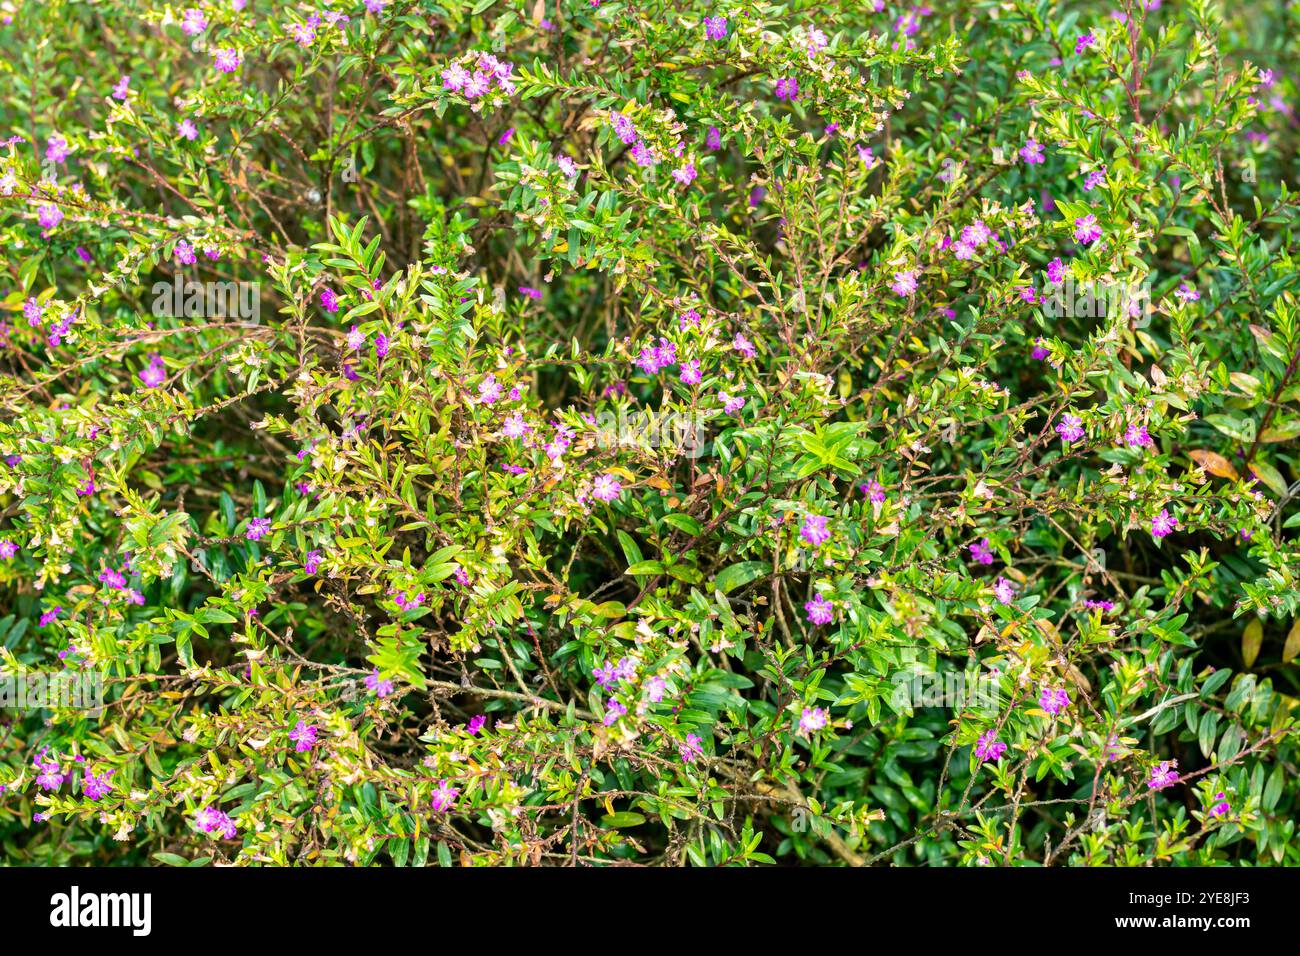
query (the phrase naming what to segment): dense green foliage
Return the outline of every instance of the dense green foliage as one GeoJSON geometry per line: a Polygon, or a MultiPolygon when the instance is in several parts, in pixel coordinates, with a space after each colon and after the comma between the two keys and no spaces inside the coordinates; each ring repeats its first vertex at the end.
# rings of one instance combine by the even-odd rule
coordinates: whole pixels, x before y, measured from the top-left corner
{"type": "Polygon", "coordinates": [[[233,0],[1,0],[0,217],[0,650],[8,707],[0,745],[0,830],[8,863],[468,864],[1298,864],[1300,636],[1300,352],[1295,195],[1300,7],[1268,2],[968,3],[520,0],[233,0]],[[62,673],[102,679],[103,708],[23,704],[14,690],[62,673]]]}

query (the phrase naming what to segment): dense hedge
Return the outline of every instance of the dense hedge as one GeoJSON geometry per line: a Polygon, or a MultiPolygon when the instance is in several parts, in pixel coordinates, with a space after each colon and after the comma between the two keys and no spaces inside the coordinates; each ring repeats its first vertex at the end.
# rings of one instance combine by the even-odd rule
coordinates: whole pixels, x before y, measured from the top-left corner
{"type": "Polygon", "coordinates": [[[1300,361],[1295,184],[1300,7],[1273,3],[843,2],[268,0],[4,0],[0,54],[0,638],[7,708],[0,746],[0,831],[9,863],[319,864],[1298,864],[1300,648],[1300,361]],[[102,690],[102,708],[29,695],[63,674],[102,690]]]}

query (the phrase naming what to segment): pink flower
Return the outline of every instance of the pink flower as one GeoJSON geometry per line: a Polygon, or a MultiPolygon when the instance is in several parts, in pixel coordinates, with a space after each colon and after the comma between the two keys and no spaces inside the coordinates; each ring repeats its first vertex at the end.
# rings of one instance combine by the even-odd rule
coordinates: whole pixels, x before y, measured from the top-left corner
{"type": "Polygon", "coordinates": [[[83,772],[83,792],[91,801],[96,801],[111,792],[113,788],[109,779],[114,771],[111,769],[99,775],[93,774],[87,766],[83,772]]]}
{"type": "Polygon", "coordinates": [[[621,483],[611,474],[604,474],[597,477],[593,483],[592,496],[601,501],[608,502],[616,500],[622,493],[621,483]]]}
{"type": "Polygon", "coordinates": [[[224,73],[232,73],[236,71],[241,64],[241,58],[239,53],[233,48],[223,48],[217,50],[214,54],[214,64],[217,70],[224,73]]]}
{"type": "Polygon", "coordinates": [[[818,547],[830,539],[831,534],[827,524],[828,520],[825,516],[810,514],[804,520],[800,529],[800,536],[808,544],[813,547],[818,547]]]}
{"type": "Polygon", "coordinates": [[[209,833],[218,833],[226,839],[233,839],[237,834],[236,824],[225,812],[209,807],[205,807],[196,814],[195,823],[202,832],[209,833]]]}
{"type": "Polygon", "coordinates": [[[1160,513],[1152,520],[1151,533],[1154,538],[1159,539],[1171,534],[1178,526],[1178,522],[1176,518],[1169,513],[1167,509],[1162,509],[1160,513]]]}
{"type": "Polygon", "coordinates": [[[392,681],[381,677],[377,667],[365,678],[365,683],[368,689],[375,693],[378,697],[383,698],[391,695],[394,691],[394,686],[392,681]]]}
{"type": "Polygon", "coordinates": [[[979,541],[971,543],[968,547],[972,560],[981,565],[991,565],[994,561],[989,538],[984,538],[979,541]]]}
{"type": "Polygon", "coordinates": [[[1150,447],[1154,444],[1145,425],[1134,424],[1129,426],[1125,433],[1124,437],[1127,444],[1133,448],[1143,448],[1150,447]]]}
{"type": "Polygon", "coordinates": [[[826,727],[829,715],[827,710],[815,707],[811,708],[805,707],[802,711],[797,730],[802,734],[809,735],[826,727]]]}
{"type": "Polygon", "coordinates": [[[998,762],[1007,750],[1007,745],[995,739],[996,730],[990,729],[983,734],[979,739],[974,750],[975,756],[982,762],[998,762]]]}
{"type": "Polygon", "coordinates": [[[1176,759],[1172,761],[1163,761],[1151,770],[1151,775],[1147,783],[1150,790],[1162,790],[1179,782],[1180,777],[1175,768],[1179,765],[1176,759]]]}
{"type": "Polygon", "coordinates": [[[895,273],[893,282],[889,286],[899,297],[907,297],[914,293],[917,288],[916,270],[903,270],[895,273]]]}
{"type": "Polygon", "coordinates": [[[1034,138],[1030,137],[1019,151],[1019,155],[1026,164],[1040,164],[1044,162],[1044,155],[1042,147],[1034,138]]]}
{"type": "Polygon", "coordinates": [[[320,295],[320,302],[323,309],[327,312],[333,314],[339,310],[339,300],[337,294],[333,289],[326,287],[321,290],[320,295]]]}
{"type": "Polygon", "coordinates": [[[53,204],[48,203],[41,205],[38,209],[38,222],[42,228],[48,231],[54,229],[62,220],[64,216],[61,210],[53,204]]]}
{"type": "Polygon", "coordinates": [[[1061,713],[1070,703],[1069,693],[1062,688],[1052,689],[1042,687],[1039,700],[1041,708],[1050,715],[1055,716],[1061,713]]]}
{"type": "Polygon", "coordinates": [[[293,730],[289,733],[289,737],[295,744],[295,751],[300,752],[306,752],[312,749],[316,744],[318,730],[316,726],[308,724],[304,721],[299,720],[293,730]]]}
{"type": "Polygon", "coordinates": [[[443,779],[433,791],[431,805],[435,812],[444,813],[451,809],[460,794],[460,790],[452,787],[447,779],[443,779]]]}
{"type": "Polygon", "coordinates": [[[1102,231],[1097,222],[1095,215],[1088,214],[1075,219],[1074,226],[1074,238],[1079,244],[1086,245],[1101,237],[1102,231]]]}
{"type": "Polygon", "coordinates": [[[812,600],[806,602],[804,606],[809,622],[815,625],[822,625],[831,623],[834,618],[834,604],[818,593],[812,600]]]}
{"type": "Polygon", "coordinates": [[[478,384],[479,401],[484,404],[492,404],[499,400],[502,394],[502,389],[500,385],[496,380],[494,374],[489,374],[478,384]]]}
{"type": "Polygon", "coordinates": [[[198,130],[193,120],[186,118],[178,123],[177,128],[178,135],[187,140],[192,141],[198,138],[198,130]]]}
{"type": "Polygon", "coordinates": [[[703,755],[702,740],[696,733],[688,733],[686,740],[679,744],[679,754],[683,762],[689,764],[703,755]]]}
{"type": "Polygon", "coordinates": [[[996,598],[1001,605],[1008,605],[1014,600],[1014,589],[1012,583],[1003,577],[998,577],[993,590],[996,598]]]}
{"type": "Polygon", "coordinates": [[[627,707],[616,698],[611,696],[606,704],[606,712],[603,717],[602,721],[605,726],[611,726],[627,713],[627,707]]]}
{"type": "Polygon", "coordinates": [[[1064,279],[1066,271],[1065,265],[1060,257],[1057,257],[1048,264],[1047,271],[1047,276],[1050,283],[1057,284],[1061,283],[1064,279]]]}
{"type": "Polygon", "coordinates": [[[1077,415],[1066,413],[1062,418],[1056,429],[1063,442],[1069,444],[1078,441],[1084,437],[1086,433],[1082,425],[1082,419],[1077,415]]]}

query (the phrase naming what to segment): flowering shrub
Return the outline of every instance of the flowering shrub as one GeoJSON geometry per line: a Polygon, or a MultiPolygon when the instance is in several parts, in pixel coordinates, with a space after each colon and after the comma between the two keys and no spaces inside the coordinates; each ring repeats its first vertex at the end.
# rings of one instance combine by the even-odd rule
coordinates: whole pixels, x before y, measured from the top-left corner
{"type": "Polygon", "coordinates": [[[191,0],[0,0],[4,141],[1,153],[0,636],[5,695],[0,811],[6,858],[33,863],[510,864],[1297,864],[1300,683],[1300,322],[1295,154],[1300,7],[1186,0],[772,3],[475,0],[191,0]],[[91,702],[53,695],[74,678],[95,690],[91,702]]]}

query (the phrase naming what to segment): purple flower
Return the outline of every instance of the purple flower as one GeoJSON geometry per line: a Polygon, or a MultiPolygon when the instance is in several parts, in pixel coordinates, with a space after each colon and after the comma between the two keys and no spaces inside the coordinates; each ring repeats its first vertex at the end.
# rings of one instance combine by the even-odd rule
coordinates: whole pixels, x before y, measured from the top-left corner
{"type": "Polygon", "coordinates": [[[711,150],[718,150],[721,146],[721,134],[719,128],[715,126],[709,126],[706,137],[706,147],[711,150]]]}
{"type": "Polygon", "coordinates": [[[460,794],[460,790],[452,787],[447,779],[443,779],[433,791],[431,805],[435,812],[444,813],[451,809],[460,794]]]}
{"type": "Polygon", "coordinates": [[[894,279],[889,286],[899,297],[908,297],[917,290],[917,275],[915,270],[902,270],[894,273],[894,279]]]}
{"type": "Polygon", "coordinates": [[[1062,418],[1061,422],[1057,425],[1056,430],[1063,442],[1068,444],[1081,440],[1085,435],[1085,431],[1082,425],[1082,420],[1080,416],[1066,413],[1062,418]]]}
{"type": "Polygon", "coordinates": [[[1150,447],[1154,444],[1145,425],[1134,424],[1129,426],[1125,433],[1124,437],[1127,444],[1133,448],[1143,448],[1150,447]]]}
{"type": "Polygon", "coordinates": [[[859,487],[872,503],[877,504],[885,502],[887,498],[883,485],[875,479],[870,479],[859,487]]]}
{"type": "Polygon", "coordinates": [[[972,560],[981,565],[992,565],[994,558],[991,549],[990,539],[986,537],[976,542],[971,543],[968,547],[972,560]]]}
{"type": "Polygon", "coordinates": [[[775,90],[775,95],[778,100],[794,100],[798,95],[798,82],[796,78],[777,79],[775,90]]]}
{"type": "Polygon", "coordinates": [[[1216,801],[1212,806],[1210,810],[1211,815],[1217,818],[1221,818],[1230,812],[1231,808],[1230,804],[1225,797],[1224,793],[1220,791],[1215,796],[1216,801]]]}
{"type": "Polygon", "coordinates": [[[182,240],[177,242],[174,248],[174,254],[179,262],[186,265],[193,264],[196,262],[196,254],[193,246],[187,240],[182,240]]]}
{"type": "Polygon", "coordinates": [[[1096,41],[1095,37],[1090,31],[1079,36],[1076,40],[1075,50],[1076,54],[1081,54],[1087,49],[1094,45],[1096,41]]]}
{"type": "Polygon", "coordinates": [[[126,577],[120,572],[111,568],[105,568],[98,576],[98,580],[106,585],[112,590],[126,590],[126,577]]]}
{"type": "Polygon", "coordinates": [[[296,752],[305,752],[310,750],[316,745],[318,729],[315,725],[310,725],[300,719],[289,735],[290,740],[294,741],[296,752]]]}
{"type": "Polygon", "coordinates": [[[57,207],[49,203],[41,205],[38,209],[38,222],[42,228],[48,231],[53,229],[61,222],[64,217],[62,211],[57,207]]]}
{"type": "Polygon", "coordinates": [[[813,547],[818,547],[830,539],[831,535],[827,525],[828,520],[825,516],[810,514],[804,520],[800,529],[800,536],[807,544],[813,547]]]}
{"type": "Polygon", "coordinates": [[[466,727],[466,732],[472,736],[477,735],[484,726],[487,720],[486,716],[480,714],[472,718],[468,723],[466,727]]]}
{"type": "Polygon", "coordinates": [[[246,539],[253,541],[258,541],[270,531],[271,527],[271,521],[263,517],[259,517],[251,520],[245,534],[246,539]]]}
{"type": "Polygon", "coordinates": [[[1179,765],[1176,759],[1172,761],[1163,761],[1151,770],[1151,775],[1147,783],[1150,790],[1162,790],[1179,782],[1180,777],[1175,768],[1179,765]]]}
{"type": "Polygon", "coordinates": [[[1064,280],[1066,269],[1061,257],[1056,257],[1047,265],[1047,276],[1050,283],[1059,284],[1064,280]]]}
{"type": "Polygon", "coordinates": [[[1039,337],[1035,341],[1034,347],[1031,351],[1031,357],[1036,360],[1040,361],[1046,358],[1050,355],[1050,350],[1045,346],[1043,338],[1039,337]]]}
{"type": "Polygon", "coordinates": [[[218,833],[227,839],[234,839],[237,833],[235,824],[226,812],[210,807],[205,807],[196,814],[195,821],[200,830],[206,833],[218,833]]]}
{"type": "Polygon", "coordinates": [[[1067,691],[1062,688],[1053,689],[1042,687],[1039,702],[1042,709],[1052,716],[1058,715],[1070,705],[1070,698],[1067,691]]]}
{"type": "Polygon", "coordinates": [[[696,733],[689,733],[684,741],[680,743],[678,747],[680,757],[684,763],[689,764],[698,758],[703,755],[702,740],[696,733]]]}
{"type": "Polygon", "coordinates": [[[974,751],[976,757],[982,762],[992,761],[998,762],[1007,750],[1007,745],[995,739],[996,729],[990,729],[979,738],[974,751]]]}
{"type": "Polygon", "coordinates": [[[997,577],[994,587],[994,594],[999,603],[1003,605],[1008,605],[1014,600],[1014,588],[1010,581],[1003,577],[997,577]]]}
{"type": "Polygon", "coordinates": [[[365,678],[365,683],[368,689],[375,693],[378,697],[383,698],[391,695],[394,691],[394,686],[392,681],[385,678],[381,678],[377,667],[365,678]]]}
{"type": "Polygon", "coordinates": [[[716,16],[718,17],[705,17],[704,22],[706,39],[711,40],[721,40],[726,38],[727,34],[727,17],[716,16]]]}
{"type": "Polygon", "coordinates": [[[18,546],[9,540],[0,540],[0,559],[8,560],[13,558],[19,550],[18,546]]]}
{"type": "Polygon", "coordinates": [[[1040,164],[1044,162],[1044,155],[1042,147],[1034,138],[1030,137],[1019,151],[1019,155],[1026,164],[1040,164]]]}
{"type": "Polygon", "coordinates": [[[319,569],[322,559],[322,552],[319,550],[310,550],[305,557],[304,569],[307,574],[316,574],[319,569]]]}
{"type": "Polygon", "coordinates": [[[594,481],[591,495],[602,502],[609,502],[616,500],[620,495],[622,490],[620,482],[611,474],[604,474],[597,477],[594,481]]]}
{"type": "Polygon", "coordinates": [[[636,670],[635,664],[628,657],[623,657],[616,664],[608,663],[603,667],[598,666],[593,669],[593,673],[599,685],[607,690],[611,689],[620,681],[629,681],[635,678],[636,670]]]}
{"type": "Polygon", "coordinates": [[[1167,509],[1162,509],[1160,513],[1152,520],[1151,533],[1154,538],[1159,539],[1171,534],[1178,526],[1178,522],[1176,518],[1169,513],[1167,509]]]}
{"type": "Polygon", "coordinates": [[[478,384],[479,401],[484,404],[492,404],[499,400],[502,394],[502,389],[500,385],[496,380],[495,375],[489,374],[478,384]]]}
{"type": "Polygon", "coordinates": [[[321,290],[320,295],[320,302],[323,309],[329,313],[336,313],[339,309],[339,300],[337,294],[333,289],[326,287],[321,290]]]}
{"type": "Polygon", "coordinates": [[[1074,238],[1080,245],[1087,245],[1101,237],[1102,231],[1094,214],[1088,214],[1076,218],[1074,224],[1074,238]]]}
{"type": "Polygon", "coordinates": [[[826,727],[829,715],[827,710],[815,707],[811,708],[804,707],[798,725],[799,732],[806,735],[810,735],[814,732],[826,727]]]}
{"type": "Polygon", "coordinates": [[[179,122],[177,126],[177,133],[183,138],[190,141],[197,139],[198,135],[198,129],[193,120],[186,118],[179,122]]]}
{"type": "Polygon", "coordinates": [[[738,351],[748,359],[753,359],[757,354],[757,350],[753,343],[740,333],[738,333],[733,337],[732,346],[733,350],[738,351]]]}
{"type": "Polygon", "coordinates": [[[181,24],[181,29],[189,35],[194,36],[202,32],[207,28],[208,22],[204,14],[200,9],[194,8],[188,8],[185,12],[181,24]]]}
{"type": "Polygon", "coordinates": [[[637,132],[633,124],[629,118],[621,114],[613,114],[612,123],[615,133],[623,144],[628,145],[636,142],[638,138],[637,132]]]}
{"type": "Polygon", "coordinates": [[[627,713],[627,707],[623,704],[615,697],[611,697],[607,702],[606,707],[606,712],[603,718],[603,724],[606,726],[611,726],[627,713]]]}
{"type": "Polygon", "coordinates": [[[805,603],[804,607],[809,621],[815,625],[822,625],[831,623],[834,618],[834,604],[818,593],[812,600],[805,603]]]}
{"type": "Polygon", "coordinates": [[[45,161],[59,164],[64,163],[69,153],[66,138],[58,134],[53,134],[48,139],[45,154],[45,161]]]}
{"type": "Polygon", "coordinates": [[[166,370],[161,358],[155,354],[150,357],[149,363],[137,376],[145,388],[155,388],[161,386],[166,378],[166,370]]]}
{"type": "Polygon", "coordinates": [[[83,773],[83,791],[86,796],[93,801],[97,801],[112,791],[112,785],[109,779],[114,771],[111,769],[99,775],[92,774],[88,766],[83,773]]]}
{"type": "Polygon", "coordinates": [[[223,48],[217,50],[214,54],[214,65],[218,71],[226,73],[233,73],[238,69],[241,63],[241,59],[239,54],[234,48],[223,48]]]}
{"type": "Polygon", "coordinates": [[[43,749],[33,760],[34,766],[41,771],[35,778],[35,782],[45,791],[50,792],[58,790],[62,784],[65,776],[57,760],[51,757],[46,756],[47,750],[43,749]]]}
{"type": "Polygon", "coordinates": [[[666,689],[666,681],[661,675],[654,675],[645,682],[645,687],[648,699],[654,703],[658,703],[662,701],[665,695],[666,689]]]}

